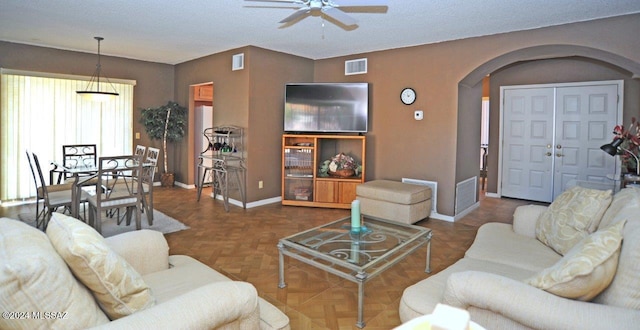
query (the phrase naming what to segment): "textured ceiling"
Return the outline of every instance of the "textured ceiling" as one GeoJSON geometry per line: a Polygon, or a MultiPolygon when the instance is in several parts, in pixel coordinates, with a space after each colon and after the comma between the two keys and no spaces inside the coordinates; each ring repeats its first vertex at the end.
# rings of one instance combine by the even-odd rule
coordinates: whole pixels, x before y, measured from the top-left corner
{"type": "Polygon", "coordinates": [[[250,45],[297,55],[312,59],[320,59],[385,49],[389,49],[563,24],[640,12],[640,0],[531,0],[527,1],[505,0],[389,0],[388,8],[372,7],[373,13],[360,10],[344,10],[359,21],[355,28],[344,28],[321,16],[311,16],[284,27],[277,22],[294,12],[292,8],[267,8],[268,4],[235,0],[82,0],[0,0],[0,40],[93,53],[98,49],[93,36],[101,36],[105,38],[101,45],[102,54],[163,63],[174,64],[235,48],[250,45]]]}

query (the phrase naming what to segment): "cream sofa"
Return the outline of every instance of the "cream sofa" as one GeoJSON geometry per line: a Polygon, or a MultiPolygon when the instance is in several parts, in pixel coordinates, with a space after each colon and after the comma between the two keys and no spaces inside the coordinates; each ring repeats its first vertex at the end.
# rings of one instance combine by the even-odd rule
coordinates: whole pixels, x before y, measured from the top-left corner
{"type": "Polygon", "coordinates": [[[256,289],[250,283],[233,281],[191,257],[180,255],[168,256],[169,249],[163,234],[149,230],[139,230],[103,239],[99,236],[97,243],[82,241],[87,235],[93,237],[93,229],[78,220],[55,213],[48,227],[46,234],[17,220],[0,218],[0,302],[4,313],[0,323],[0,328],[35,329],[215,329],[289,329],[289,320],[285,314],[258,296],[256,289]],[[114,284],[102,279],[93,283],[86,283],[79,270],[70,264],[68,252],[59,246],[75,240],[80,249],[80,261],[91,264],[90,274],[103,272],[106,277],[113,276],[114,284]],[[108,304],[101,300],[103,292],[93,287],[97,284],[111,292],[117,292],[125,286],[139,285],[130,296],[119,296],[111,303],[117,313],[131,314],[114,319],[114,310],[107,311],[108,304]],[[97,264],[95,255],[85,255],[95,246],[116,263],[97,264]],[[118,264],[128,263],[130,269],[122,272],[118,269],[118,264]]]}
{"type": "MultiPolygon", "coordinates": [[[[623,228],[618,230],[619,260],[615,254],[609,260],[617,261],[617,267],[611,274],[612,280],[608,287],[603,280],[605,290],[590,301],[581,301],[560,296],[524,283],[552,266],[562,263],[562,256],[536,238],[537,221],[546,210],[546,206],[532,205],[518,207],[514,213],[513,224],[489,223],[480,227],[473,243],[463,258],[444,270],[405,289],[399,307],[400,318],[404,322],[424,314],[430,314],[439,302],[468,310],[473,321],[488,329],[612,329],[638,329],[640,322],[640,190],[636,188],[626,188],[615,194],[596,227],[594,234],[602,235],[604,231],[611,231],[614,226],[623,228]],[[619,223],[626,221],[624,227],[619,223]]],[[[577,210],[569,210],[569,215],[577,210]]]]}

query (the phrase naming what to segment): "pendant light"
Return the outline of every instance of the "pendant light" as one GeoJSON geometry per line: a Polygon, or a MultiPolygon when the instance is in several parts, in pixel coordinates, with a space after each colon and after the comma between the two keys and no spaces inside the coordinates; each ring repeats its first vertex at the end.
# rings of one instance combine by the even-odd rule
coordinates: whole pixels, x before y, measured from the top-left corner
{"type": "Polygon", "coordinates": [[[92,101],[102,102],[110,100],[114,98],[119,95],[116,91],[114,86],[111,83],[108,78],[104,77],[104,78],[108,83],[112,90],[111,92],[107,91],[100,91],[100,75],[101,71],[100,52],[100,42],[105,39],[102,37],[94,37],[94,39],[98,41],[98,60],[94,74],[91,78],[87,86],[86,90],[82,91],[77,91],[77,94],[81,95],[85,99],[92,101]],[[91,89],[95,82],[95,90],[91,89]]]}

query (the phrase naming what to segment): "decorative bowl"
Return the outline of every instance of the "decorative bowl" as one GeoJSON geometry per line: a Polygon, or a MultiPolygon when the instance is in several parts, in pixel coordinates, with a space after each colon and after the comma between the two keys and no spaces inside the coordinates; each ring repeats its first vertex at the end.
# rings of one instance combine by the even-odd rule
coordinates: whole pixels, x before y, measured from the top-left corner
{"type": "Polygon", "coordinates": [[[353,169],[339,169],[334,172],[330,171],[328,171],[328,174],[335,177],[345,178],[349,177],[353,177],[355,174],[355,170],[353,169]]]}

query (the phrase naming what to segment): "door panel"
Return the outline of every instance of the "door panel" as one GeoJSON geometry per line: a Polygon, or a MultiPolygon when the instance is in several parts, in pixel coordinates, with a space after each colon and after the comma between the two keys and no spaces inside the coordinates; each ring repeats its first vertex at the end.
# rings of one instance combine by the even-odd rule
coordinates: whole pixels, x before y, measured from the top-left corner
{"type": "Polygon", "coordinates": [[[553,142],[553,88],[545,88],[541,89],[510,89],[504,91],[503,138],[502,196],[544,201],[551,201],[552,189],[550,178],[553,158],[549,153],[553,142]]]}
{"type": "Polygon", "coordinates": [[[550,202],[565,190],[572,180],[587,181],[609,184],[613,187],[613,182],[606,177],[616,172],[616,158],[612,157],[600,150],[600,146],[610,142],[612,129],[621,117],[617,112],[622,108],[618,104],[619,83],[614,82],[600,84],[581,84],[572,86],[568,84],[529,87],[525,86],[504,89],[502,94],[503,108],[502,182],[501,187],[503,196],[546,202],[550,202]]]}
{"type": "Polygon", "coordinates": [[[615,173],[615,158],[600,150],[600,146],[611,141],[611,129],[617,124],[617,105],[618,85],[594,85],[590,86],[561,87],[557,88],[556,121],[557,128],[556,155],[556,165],[554,169],[554,197],[566,189],[570,180],[592,181],[604,183],[611,183],[606,176],[615,173]]]}

